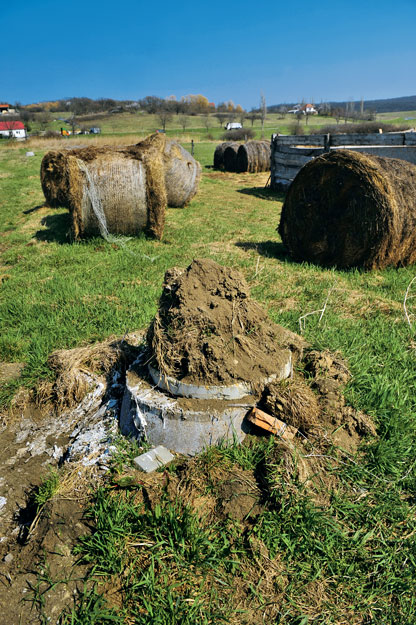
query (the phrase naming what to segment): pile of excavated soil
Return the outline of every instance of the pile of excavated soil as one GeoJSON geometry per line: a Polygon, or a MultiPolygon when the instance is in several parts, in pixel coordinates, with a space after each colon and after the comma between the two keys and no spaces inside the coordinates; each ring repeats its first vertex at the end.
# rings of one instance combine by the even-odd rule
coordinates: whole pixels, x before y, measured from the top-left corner
{"type": "Polygon", "coordinates": [[[236,270],[221,266],[209,259],[197,259],[185,270],[172,269],[167,272],[157,314],[148,331],[148,344],[153,357],[153,364],[161,373],[187,382],[208,385],[226,385],[242,381],[249,383],[254,388],[267,378],[279,372],[288,357],[288,348],[296,355],[302,351],[304,341],[299,336],[272,322],[258,304],[250,299],[249,287],[243,276],[236,270]]]}
{"type": "Polygon", "coordinates": [[[291,380],[278,382],[273,381],[265,387],[260,404],[266,412],[295,427],[313,438],[324,438],[332,440],[335,444],[349,451],[356,449],[364,435],[376,436],[376,432],[373,421],[370,417],[346,404],[343,391],[351,376],[346,364],[340,356],[326,351],[306,351],[302,361],[305,372],[305,376],[299,373],[291,380]]]}

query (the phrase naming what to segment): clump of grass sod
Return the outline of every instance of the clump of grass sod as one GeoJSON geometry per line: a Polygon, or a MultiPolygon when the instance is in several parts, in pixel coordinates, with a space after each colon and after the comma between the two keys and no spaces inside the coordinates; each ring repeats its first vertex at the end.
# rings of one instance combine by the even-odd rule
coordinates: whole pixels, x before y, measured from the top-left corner
{"type": "MultiPolygon", "coordinates": [[[[373,416],[379,437],[365,442],[356,457],[328,447],[321,452],[321,469],[327,487],[322,492],[309,488],[296,464],[273,438],[207,452],[194,460],[191,469],[179,462],[155,477],[156,492],[134,474],[123,482],[120,455],[112,476],[96,494],[90,517],[92,532],[78,546],[78,556],[90,565],[90,584],[66,618],[68,623],[130,622],[135,623],[275,623],[297,625],[309,623],[413,625],[416,619],[415,469],[416,423],[415,309],[409,299],[410,327],[403,315],[404,293],[415,273],[414,267],[369,272],[332,270],[290,260],[276,233],[283,196],[265,191],[267,174],[225,174],[204,167],[211,164],[215,144],[195,143],[195,156],[204,166],[200,191],[187,208],[168,210],[165,236],[161,242],[138,237],[120,247],[96,238],[74,244],[68,239],[69,221],[66,210],[44,208],[38,173],[42,152],[26,159],[25,148],[0,148],[0,283],[0,361],[25,364],[21,377],[2,385],[1,398],[5,407],[22,384],[30,388],[49,375],[47,357],[54,349],[74,347],[146,327],[155,313],[165,271],[174,265],[186,267],[194,258],[206,257],[241,270],[250,284],[252,295],[268,312],[271,319],[299,333],[299,318],[326,305],[324,314],[304,316],[304,336],[316,349],[340,350],[354,376],[346,389],[347,402],[373,416]],[[227,484],[245,484],[238,506],[224,498],[227,484]],[[237,518],[232,516],[237,508],[247,513],[237,518]],[[200,481],[189,478],[190,470],[200,481]]],[[[302,457],[317,454],[306,446],[302,457]]]]}

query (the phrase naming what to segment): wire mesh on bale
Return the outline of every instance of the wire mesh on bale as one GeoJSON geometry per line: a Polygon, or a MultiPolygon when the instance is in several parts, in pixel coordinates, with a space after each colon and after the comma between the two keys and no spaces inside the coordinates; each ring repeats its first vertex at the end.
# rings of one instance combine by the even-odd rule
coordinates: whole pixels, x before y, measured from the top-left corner
{"type": "Polygon", "coordinates": [[[166,207],[168,203],[173,206],[183,206],[191,200],[198,188],[201,169],[199,163],[181,147],[161,134],[154,134],[136,145],[124,147],[92,147],[63,151],[54,151],[46,154],[41,164],[41,183],[48,205],[53,207],[62,206],[69,208],[72,221],[72,230],[74,238],[90,235],[110,233],[128,235],[134,235],[144,230],[160,239],[163,233],[166,207]]]}
{"type": "Polygon", "coordinates": [[[224,142],[218,145],[214,151],[213,166],[216,169],[223,169],[224,167],[224,150],[234,142],[227,141],[229,142],[224,142]]]}
{"type": "Polygon", "coordinates": [[[244,172],[256,173],[270,170],[271,147],[269,141],[250,141],[241,145],[240,144],[237,154],[236,171],[241,173],[244,172]]]}
{"type": "Polygon", "coordinates": [[[237,172],[237,154],[240,143],[232,142],[225,147],[223,155],[223,162],[225,171],[232,172],[237,172]]]}
{"type": "Polygon", "coordinates": [[[413,264],[416,260],[416,166],[406,161],[372,156],[347,150],[336,150],[312,160],[300,170],[289,189],[283,207],[278,229],[283,242],[296,260],[313,262],[325,266],[335,266],[340,268],[359,267],[372,270],[392,266],[413,264]]]}

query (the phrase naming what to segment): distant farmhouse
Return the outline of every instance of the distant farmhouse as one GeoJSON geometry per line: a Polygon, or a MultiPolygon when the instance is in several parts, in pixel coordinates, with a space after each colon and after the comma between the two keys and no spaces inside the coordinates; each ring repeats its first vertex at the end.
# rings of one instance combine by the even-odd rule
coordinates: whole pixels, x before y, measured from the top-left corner
{"type": "Polygon", "coordinates": [[[0,138],[14,138],[22,140],[22,139],[26,139],[26,130],[23,123],[20,121],[0,121],[0,138]]]}
{"type": "Polygon", "coordinates": [[[314,107],[312,104],[308,103],[307,104],[301,105],[299,104],[294,106],[293,109],[289,110],[288,113],[293,114],[304,114],[302,115],[318,114],[318,112],[314,107]]]}
{"type": "Polygon", "coordinates": [[[12,114],[16,112],[14,108],[12,108],[10,104],[4,103],[0,103],[0,114],[3,115],[12,114]]]}

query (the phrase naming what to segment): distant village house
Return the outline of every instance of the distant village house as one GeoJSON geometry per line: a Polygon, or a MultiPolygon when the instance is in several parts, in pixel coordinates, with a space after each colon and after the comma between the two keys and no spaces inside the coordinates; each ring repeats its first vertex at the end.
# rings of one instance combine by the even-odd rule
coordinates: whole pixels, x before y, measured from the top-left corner
{"type": "Polygon", "coordinates": [[[0,103],[0,114],[4,115],[8,114],[12,114],[16,112],[14,108],[12,108],[10,104],[4,103],[0,103]]]}
{"type": "Polygon", "coordinates": [[[302,115],[318,114],[318,112],[314,107],[312,104],[308,103],[307,104],[301,105],[295,105],[293,109],[289,110],[288,113],[293,114],[304,114],[302,115]]]}
{"type": "Polygon", "coordinates": [[[5,122],[0,121],[0,137],[7,138],[26,139],[26,130],[23,123],[20,121],[3,121],[5,122]]]}

